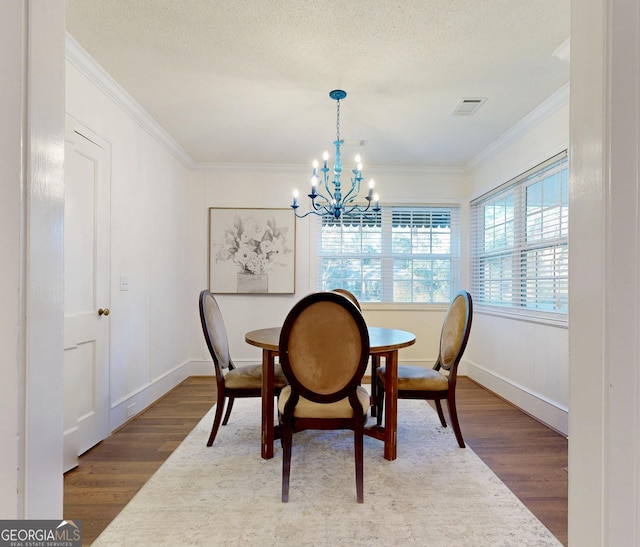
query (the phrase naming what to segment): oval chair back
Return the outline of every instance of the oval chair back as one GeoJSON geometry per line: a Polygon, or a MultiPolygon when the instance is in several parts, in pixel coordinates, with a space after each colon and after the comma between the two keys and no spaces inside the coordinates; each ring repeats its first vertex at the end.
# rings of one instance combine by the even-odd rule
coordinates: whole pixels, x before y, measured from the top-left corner
{"type": "Polygon", "coordinates": [[[215,298],[208,290],[204,290],[200,293],[199,306],[201,322],[206,343],[214,363],[216,371],[216,375],[222,374],[222,369],[227,369],[231,365],[233,366],[230,355],[227,333],[221,311],[215,298]]]}
{"type": "Polygon", "coordinates": [[[465,291],[460,291],[454,298],[450,305],[444,320],[441,333],[438,362],[441,368],[450,371],[454,368],[456,369],[466,348],[470,332],[472,317],[472,302],[470,294],[465,291]]]}
{"type": "Polygon", "coordinates": [[[355,313],[350,305],[345,303],[343,297],[329,292],[320,292],[309,295],[296,304],[287,317],[283,326],[280,339],[279,357],[283,370],[293,389],[299,395],[309,400],[320,403],[330,403],[343,399],[359,385],[366,368],[369,355],[369,342],[367,326],[361,314],[355,313]]]}

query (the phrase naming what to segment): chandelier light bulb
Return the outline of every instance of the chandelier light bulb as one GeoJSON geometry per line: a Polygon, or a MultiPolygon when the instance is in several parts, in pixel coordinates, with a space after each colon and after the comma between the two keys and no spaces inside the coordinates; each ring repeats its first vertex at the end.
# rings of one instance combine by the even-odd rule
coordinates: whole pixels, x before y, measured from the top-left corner
{"type": "Polygon", "coordinates": [[[366,199],[370,202],[372,198],[373,190],[373,189],[375,185],[374,179],[370,179],[369,183],[368,184],[369,191],[366,199]]]}

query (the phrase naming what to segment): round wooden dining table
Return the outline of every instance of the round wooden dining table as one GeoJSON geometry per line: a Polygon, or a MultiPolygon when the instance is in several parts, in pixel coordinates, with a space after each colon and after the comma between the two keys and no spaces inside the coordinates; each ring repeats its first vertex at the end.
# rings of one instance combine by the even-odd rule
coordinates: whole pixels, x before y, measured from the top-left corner
{"type": "MultiPolygon", "coordinates": [[[[398,386],[397,381],[398,351],[415,343],[415,334],[402,330],[380,327],[368,327],[372,370],[371,373],[372,405],[375,400],[377,368],[382,358],[386,367],[385,382],[385,413],[383,425],[374,425],[365,428],[365,434],[384,441],[384,458],[388,460],[396,460],[397,452],[397,400],[398,386]]],[[[279,340],[281,327],[272,327],[246,332],[245,341],[249,344],[262,349],[262,402],[261,453],[263,459],[272,459],[274,452],[274,441],[278,435],[274,422],[274,364],[279,352],[279,340]]]]}

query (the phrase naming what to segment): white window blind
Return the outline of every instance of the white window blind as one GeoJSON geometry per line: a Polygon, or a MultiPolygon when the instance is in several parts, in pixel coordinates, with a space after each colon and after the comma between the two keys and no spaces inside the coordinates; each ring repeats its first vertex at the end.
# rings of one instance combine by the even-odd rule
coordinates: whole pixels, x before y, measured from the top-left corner
{"type": "Polygon", "coordinates": [[[567,153],[563,152],[483,196],[471,202],[471,286],[475,304],[517,313],[566,319],[568,308],[568,170],[567,153]]]}
{"type": "Polygon", "coordinates": [[[426,206],[422,207],[385,207],[379,214],[367,219],[346,219],[320,218],[318,234],[318,289],[325,290],[341,287],[349,290],[362,302],[448,303],[459,288],[460,252],[459,246],[460,234],[459,208],[455,206],[426,206]]]}

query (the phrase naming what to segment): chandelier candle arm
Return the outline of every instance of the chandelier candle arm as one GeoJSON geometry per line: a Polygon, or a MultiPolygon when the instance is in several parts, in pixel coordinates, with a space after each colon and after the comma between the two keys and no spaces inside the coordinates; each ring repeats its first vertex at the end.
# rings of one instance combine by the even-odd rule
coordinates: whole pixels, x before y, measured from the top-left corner
{"type": "Polygon", "coordinates": [[[370,217],[378,214],[380,210],[378,198],[378,194],[373,195],[374,183],[373,179],[370,180],[368,194],[364,197],[367,206],[359,205],[356,201],[360,192],[361,181],[363,180],[361,158],[359,154],[355,158],[355,168],[351,170],[350,187],[343,197],[340,178],[342,173],[341,148],[343,142],[340,138],[340,100],[347,96],[346,92],[341,90],[334,90],[328,95],[337,102],[336,131],[336,139],[333,143],[335,147],[335,159],[333,169],[333,180],[329,176],[329,154],[326,150],[323,155],[323,167],[319,169],[319,164],[317,160],[312,162],[311,190],[308,196],[311,201],[310,210],[304,214],[298,214],[298,191],[294,190],[293,201],[291,206],[297,218],[303,218],[311,214],[322,216],[331,216],[338,219],[342,216],[351,216],[370,217]],[[370,208],[373,200],[374,206],[370,208]]]}

